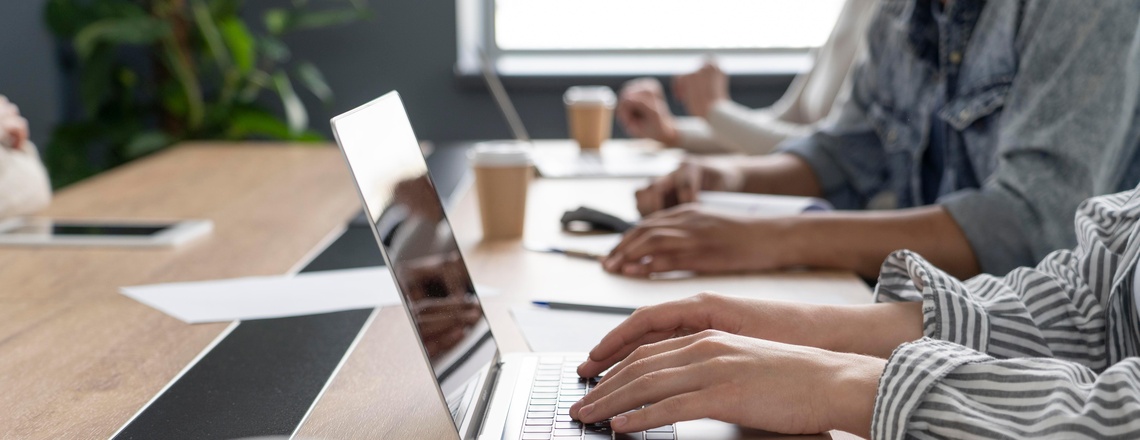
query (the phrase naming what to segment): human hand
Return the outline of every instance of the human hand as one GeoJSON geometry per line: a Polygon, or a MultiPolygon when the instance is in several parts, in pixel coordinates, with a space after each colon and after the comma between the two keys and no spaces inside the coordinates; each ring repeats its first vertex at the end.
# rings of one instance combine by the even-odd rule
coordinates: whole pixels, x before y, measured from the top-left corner
{"type": "Polygon", "coordinates": [[[695,72],[675,77],[672,84],[675,96],[682,102],[689,114],[700,117],[705,118],[714,106],[719,102],[729,100],[728,78],[715,62],[710,60],[695,72]]]}
{"type": "Polygon", "coordinates": [[[798,345],[834,349],[834,341],[828,338],[844,332],[832,331],[831,324],[842,321],[843,308],[834,306],[741,298],[706,292],[688,298],[642,307],[606,335],[589,354],[588,359],[577,368],[580,377],[594,377],[626,358],[639,347],[672,338],[690,335],[707,330],[715,330],[738,335],[798,345]]]}
{"type": "Polygon", "coordinates": [[[759,219],[712,212],[699,206],[690,204],[676,207],[646,217],[633,229],[624,234],[621,241],[602,262],[605,271],[631,276],[646,277],[654,273],[682,270],[700,273],[722,273],[776,269],[784,266],[793,247],[788,241],[791,237],[783,231],[788,227],[787,219],[759,219]]]}
{"type": "Polygon", "coordinates": [[[616,110],[617,119],[627,133],[632,136],[642,138],[650,138],[668,145],[677,145],[679,141],[679,136],[675,126],[675,121],[666,101],[661,83],[653,78],[639,78],[627,82],[621,90],[616,110]]]}
{"type": "Polygon", "coordinates": [[[4,96],[0,94],[0,146],[18,150],[23,149],[28,137],[28,121],[20,115],[18,107],[12,103],[4,96]]]}
{"type": "Polygon", "coordinates": [[[743,187],[744,179],[743,172],[727,162],[712,160],[703,160],[687,159],[678,168],[669,174],[656,179],[648,186],[637,191],[635,195],[638,210],[644,216],[678,205],[697,201],[697,196],[700,190],[723,191],[738,191],[743,187]]]}
{"type": "Polygon", "coordinates": [[[635,432],[682,421],[709,418],[753,428],[788,434],[806,434],[838,429],[868,437],[878,386],[886,360],[774,342],[711,330],[694,334],[642,346],[613,368],[590,393],[570,408],[570,416],[584,423],[593,423],[612,418],[610,426],[616,433],[635,432]]]}

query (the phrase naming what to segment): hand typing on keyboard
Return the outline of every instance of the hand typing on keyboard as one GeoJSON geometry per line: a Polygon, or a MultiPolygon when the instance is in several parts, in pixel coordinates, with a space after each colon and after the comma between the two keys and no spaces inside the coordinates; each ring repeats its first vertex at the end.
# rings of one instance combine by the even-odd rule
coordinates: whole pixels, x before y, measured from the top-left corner
{"type": "MultiPolygon", "coordinates": [[[[528,404],[522,440],[567,440],[571,439],[598,440],[615,438],[608,420],[601,420],[590,423],[583,423],[570,417],[570,406],[583,397],[600,382],[597,377],[585,378],[578,377],[576,367],[583,359],[566,359],[555,357],[543,357],[538,365],[528,404]]],[[[672,424],[648,431],[625,434],[618,438],[634,440],[666,440],[674,438],[672,424]]]]}
{"type": "Polygon", "coordinates": [[[766,315],[752,313],[752,319],[735,319],[756,311],[756,305],[723,297],[709,295],[641,309],[607,335],[578,369],[579,374],[589,377],[611,368],[604,378],[570,409],[570,416],[586,424],[609,420],[614,433],[638,432],[683,421],[710,418],[743,426],[788,434],[807,434],[839,429],[851,432],[867,432],[885,359],[771,341],[763,338],[766,333],[779,337],[774,321],[793,319],[794,313],[763,322],[766,315]],[[729,307],[706,316],[710,304],[729,307]],[[709,329],[718,326],[746,334],[709,329]]]}

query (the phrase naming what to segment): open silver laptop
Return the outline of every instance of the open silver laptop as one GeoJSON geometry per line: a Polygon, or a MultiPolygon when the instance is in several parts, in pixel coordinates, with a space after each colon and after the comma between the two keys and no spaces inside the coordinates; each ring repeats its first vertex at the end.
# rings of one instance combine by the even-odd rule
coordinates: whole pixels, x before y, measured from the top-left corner
{"type": "Polygon", "coordinates": [[[647,148],[644,141],[612,140],[599,152],[580,151],[575,142],[554,140],[532,140],[502,82],[493,62],[484,50],[480,50],[482,73],[486,83],[496,103],[507,122],[516,141],[531,143],[535,147],[532,151],[532,159],[540,175],[547,178],[635,177],[655,177],[667,174],[677,168],[683,156],[680,151],[663,151],[647,148]]]}
{"type": "MultiPolygon", "coordinates": [[[[570,419],[567,409],[591,388],[596,381],[577,378],[575,367],[587,357],[584,353],[500,353],[490,328],[401,101],[397,93],[393,92],[331,120],[333,131],[350,168],[380,248],[400,292],[425,359],[408,359],[413,362],[426,362],[434,372],[440,404],[448,407],[460,439],[609,439],[614,437],[606,424],[583,425],[570,419]]],[[[644,439],[697,438],[738,438],[735,426],[711,421],[688,422],[617,438],[644,439]]]]}

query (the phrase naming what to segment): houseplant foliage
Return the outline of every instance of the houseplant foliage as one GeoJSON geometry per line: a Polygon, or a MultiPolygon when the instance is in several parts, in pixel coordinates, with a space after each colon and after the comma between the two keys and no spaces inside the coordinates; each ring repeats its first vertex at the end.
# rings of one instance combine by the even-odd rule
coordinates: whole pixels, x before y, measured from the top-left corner
{"type": "Polygon", "coordinates": [[[253,21],[246,18],[245,0],[49,0],[44,11],[47,25],[64,44],[65,59],[75,59],[74,75],[83,114],[57,127],[44,156],[57,188],[184,140],[201,139],[224,140],[266,139],[315,142],[323,137],[309,129],[308,113],[297,92],[303,88],[327,104],[333,96],[320,71],[308,62],[293,59],[282,37],[292,32],[335,26],[367,17],[366,0],[326,0],[320,4],[306,0],[281,0],[282,6],[268,9],[253,21]],[[279,100],[281,112],[271,110],[279,100]]]}

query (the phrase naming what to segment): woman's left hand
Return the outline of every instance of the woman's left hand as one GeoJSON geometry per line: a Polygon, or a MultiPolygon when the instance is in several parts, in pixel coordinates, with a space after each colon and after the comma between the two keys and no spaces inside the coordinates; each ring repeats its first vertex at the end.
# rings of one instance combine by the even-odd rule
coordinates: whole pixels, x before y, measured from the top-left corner
{"type": "Polygon", "coordinates": [[[682,421],[709,418],[753,428],[788,434],[818,433],[838,429],[864,436],[869,435],[878,382],[887,361],[870,357],[778,343],[711,330],[640,347],[610,371],[593,390],[571,408],[570,416],[585,423],[592,423],[612,418],[611,427],[616,432],[636,432],[682,421]]]}

